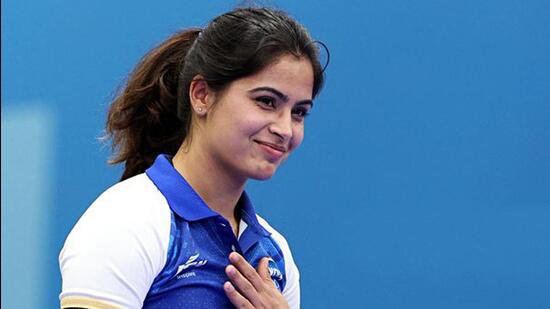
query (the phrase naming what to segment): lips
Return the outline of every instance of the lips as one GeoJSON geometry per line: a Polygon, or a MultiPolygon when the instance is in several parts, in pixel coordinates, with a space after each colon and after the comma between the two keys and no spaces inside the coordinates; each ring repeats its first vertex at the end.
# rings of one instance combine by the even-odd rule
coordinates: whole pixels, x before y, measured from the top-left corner
{"type": "Polygon", "coordinates": [[[255,142],[259,144],[263,150],[271,156],[278,158],[282,157],[287,150],[286,147],[279,145],[267,142],[255,140],[255,142]]]}
{"type": "Polygon", "coordinates": [[[256,142],[260,143],[260,144],[268,146],[272,148],[281,152],[287,152],[286,147],[279,145],[267,142],[259,141],[257,140],[256,142]]]}

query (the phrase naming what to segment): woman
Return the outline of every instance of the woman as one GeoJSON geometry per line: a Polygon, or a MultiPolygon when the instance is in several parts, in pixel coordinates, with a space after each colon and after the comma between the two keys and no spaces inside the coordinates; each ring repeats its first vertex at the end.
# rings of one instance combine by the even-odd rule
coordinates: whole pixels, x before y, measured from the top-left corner
{"type": "Polygon", "coordinates": [[[108,189],[91,205],[70,233],[60,254],[60,263],[63,285],[60,297],[62,307],[117,308],[220,308],[234,306],[245,308],[298,308],[300,300],[299,274],[286,240],[256,213],[244,189],[247,179],[269,179],[279,166],[302,141],[304,133],[304,119],[313,106],[312,101],[322,86],[323,74],[315,45],[305,29],[283,12],[262,8],[240,8],[217,17],[204,29],[190,29],[176,34],[146,55],[132,73],[125,88],[109,108],[107,131],[117,153],[113,163],[126,163],[121,182],[108,189]]]}

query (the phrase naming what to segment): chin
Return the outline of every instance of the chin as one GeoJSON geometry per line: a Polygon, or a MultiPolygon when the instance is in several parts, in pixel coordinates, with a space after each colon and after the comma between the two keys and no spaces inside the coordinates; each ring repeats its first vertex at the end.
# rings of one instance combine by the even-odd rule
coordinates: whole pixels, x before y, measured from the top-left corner
{"type": "Polygon", "coordinates": [[[261,180],[267,180],[269,179],[274,175],[272,174],[268,175],[264,175],[256,176],[252,176],[250,177],[251,179],[263,181],[261,180]]]}
{"type": "Polygon", "coordinates": [[[249,178],[251,178],[257,180],[267,180],[271,178],[275,173],[277,169],[277,167],[269,166],[271,167],[260,168],[250,174],[249,178]]]}

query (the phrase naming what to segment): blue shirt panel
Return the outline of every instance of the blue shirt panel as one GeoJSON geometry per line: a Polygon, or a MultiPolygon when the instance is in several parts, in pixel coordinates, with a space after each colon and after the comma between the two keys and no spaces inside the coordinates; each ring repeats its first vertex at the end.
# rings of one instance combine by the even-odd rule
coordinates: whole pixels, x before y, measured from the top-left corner
{"type": "Polygon", "coordinates": [[[241,218],[246,222],[247,227],[238,240],[234,235],[230,225],[222,216],[210,209],[179,173],[173,167],[168,156],[160,155],[146,173],[165,197],[172,211],[169,246],[165,266],[155,279],[144,301],[144,308],[231,308],[232,306],[223,289],[223,283],[229,280],[225,273],[225,268],[229,263],[228,256],[233,250],[242,254],[252,266],[256,268],[262,257],[271,257],[269,269],[273,282],[282,292],[286,283],[285,263],[281,248],[257,220],[255,211],[245,191],[236,206],[241,210],[241,218]]]}

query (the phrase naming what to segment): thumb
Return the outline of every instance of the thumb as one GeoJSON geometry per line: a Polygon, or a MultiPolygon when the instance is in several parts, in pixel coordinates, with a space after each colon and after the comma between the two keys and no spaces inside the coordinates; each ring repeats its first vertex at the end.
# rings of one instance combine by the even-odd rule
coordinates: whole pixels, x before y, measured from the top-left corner
{"type": "Polygon", "coordinates": [[[268,257],[263,257],[258,264],[257,269],[257,271],[260,276],[263,280],[267,280],[271,281],[271,278],[270,273],[268,268],[269,262],[272,259],[268,257]]]}

